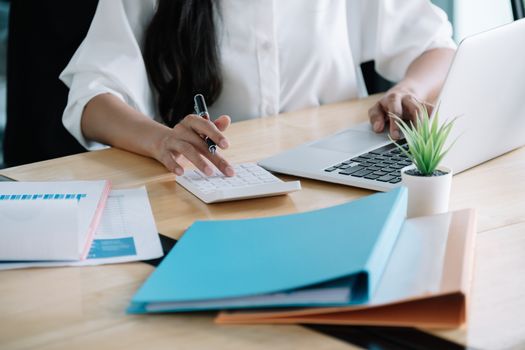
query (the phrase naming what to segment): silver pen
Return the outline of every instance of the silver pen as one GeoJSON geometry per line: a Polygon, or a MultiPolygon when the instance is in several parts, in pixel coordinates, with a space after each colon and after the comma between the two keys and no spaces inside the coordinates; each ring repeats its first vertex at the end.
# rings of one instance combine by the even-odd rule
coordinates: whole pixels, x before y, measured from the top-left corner
{"type": "MultiPolygon", "coordinates": [[[[207,108],[205,100],[202,94],[197,94],[194,98],[194,107],[196,114],[205,119],[210,120],[210,117],[207,108]]],[[[206,143],[208,147],[209,152],[213,154],[215,154],[217,146],[213,140],[206,136],[204,140],[206,143]]]]}

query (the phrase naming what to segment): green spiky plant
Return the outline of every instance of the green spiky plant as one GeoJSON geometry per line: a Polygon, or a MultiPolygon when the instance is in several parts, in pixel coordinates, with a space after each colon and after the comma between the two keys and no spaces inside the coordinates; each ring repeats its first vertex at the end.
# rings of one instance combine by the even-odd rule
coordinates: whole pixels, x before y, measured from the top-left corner
{"type": "Polygon", "coordinates": [[[408,124],[403,120],[393,113],[389,113],[390,116],[400,129],[406,139],[408,147],[408,152],[396,143],[396,145],[413,163],[417,170],[410,173],[411,175],[428,176],[444,175],[437,168],[443,158],[454,144],[444,151],[444,145],[456,119],[454,118],[440,126],[438,125],[439,113],[439,107],[431,121],[426,106],[421,105],[418,110],[417,117],[415,126],[412,121],[408,124]]]}

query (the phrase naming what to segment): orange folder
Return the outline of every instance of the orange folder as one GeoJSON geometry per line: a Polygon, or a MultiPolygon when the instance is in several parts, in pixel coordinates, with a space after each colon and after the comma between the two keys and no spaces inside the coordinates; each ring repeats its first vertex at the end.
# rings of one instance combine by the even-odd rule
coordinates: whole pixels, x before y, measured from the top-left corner
{"type": "Polygon", "coordinates": [[[348,325],[377,325],[423,327],[428,328],[455,328],[465,323],[473,269],[474,245],[476,230],[476,213],[472,208],[433,216],[410,219],[406,221],[375,294],[367,304],[339,307],[228,311],[220,312],[215,321],[219,324],[281,324],[300,323],[348,325]]]}

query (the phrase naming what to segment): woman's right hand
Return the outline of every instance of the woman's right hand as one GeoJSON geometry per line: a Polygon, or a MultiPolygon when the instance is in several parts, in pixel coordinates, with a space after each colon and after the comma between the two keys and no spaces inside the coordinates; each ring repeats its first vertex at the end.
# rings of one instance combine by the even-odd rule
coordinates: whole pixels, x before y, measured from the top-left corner
{"type": "Polygon", "coordinates": [[[230,120],[229,116],[223,115],[212,122],[194,114],[189,114],[172,129],[167,130],[160,140],[155,157],[159,161],[166,166],[166,168],[178,175],[182,175],[185,171],[180,163],[181,156],[183,156],[196,166],[200,171],[209,176],[214,172],[210,162],[226,176],[234,176],[234,172],[233,168],[226,159],[221,156],[219,152],[211,153],[203,137],[206,136],[215,142],[221,149],[225,149],[229,147],[229,143],[226,137],[222,133],[230,124],[230,120]]]}

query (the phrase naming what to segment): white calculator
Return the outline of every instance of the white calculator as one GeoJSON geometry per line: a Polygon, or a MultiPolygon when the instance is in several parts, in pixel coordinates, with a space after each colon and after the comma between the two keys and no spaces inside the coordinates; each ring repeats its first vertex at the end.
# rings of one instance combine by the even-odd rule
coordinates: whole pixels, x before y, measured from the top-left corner
{"type": "Polygon", "coordinates": [[[241,163],[233,166],[236,175],[232,177],[227,177],[215,169],[212,176],[207,176],[198,170],[186,170],[184,175],[175,177],[177,182],[205,203],[211,203],[261,197],[280,195],[300,190],[301,188],[300,181],[295,181],[285,182],[276,177],[266,170],[254,163],[241,163]]]}

